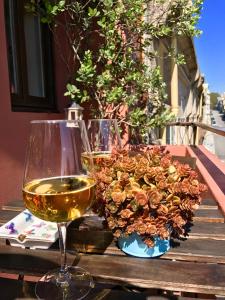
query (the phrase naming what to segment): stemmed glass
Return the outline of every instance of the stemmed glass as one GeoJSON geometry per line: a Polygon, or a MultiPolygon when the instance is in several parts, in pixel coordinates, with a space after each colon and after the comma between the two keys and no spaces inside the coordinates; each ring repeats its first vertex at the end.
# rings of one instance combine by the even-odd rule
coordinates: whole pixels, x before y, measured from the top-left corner
{"type": "Polygon", "coordinates": [[[88,293],[93,285],[92,278],[88,272],[78,267],[70,266],[66,266],[66,227],[67,223],[83,215],[90,207],[94,198],[95,188],[95,180],[90,174],[92,163],[90,155],[88,172],[82,162],[81,153],[91,153],[84,121],[52,120],[45,121],[32,121],[30,137],[26,159],[23,186],[23,197],[26,207],[37,217],[46,221],[57,222],[61,255],[61,267],[46,274],[36,285],[36,294],[39,299],[61,299],[65,300],[74,299],[83,299],[88,293]]]}
{"type": "Polygon", "coordinates": [[[95,166],[100,162],[105,159],[109,158],[114,148],[115,149],[119,149],[122,147],[118,124],[116,119],[89,119],[87,125],[87,132],[93,160],[95,166]]]}

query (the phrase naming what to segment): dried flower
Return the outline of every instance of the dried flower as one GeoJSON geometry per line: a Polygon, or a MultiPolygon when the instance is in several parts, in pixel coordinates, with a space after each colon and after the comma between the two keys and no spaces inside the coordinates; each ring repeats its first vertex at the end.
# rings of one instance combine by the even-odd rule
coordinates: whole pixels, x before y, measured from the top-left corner
{"type": "Polygon", "coordinates": [[[162,239],[168,239],[170,236],[175,237],[181,237],[187,235],[187,223],[192,221],[194,212],[198,207],[201,201],[201,193],[206,190],[206,186],[198,181],[197,173],[186,164],[182,164],[177,161],[172,161],[171,155],[165,151],[164,147],[152,146],[144,150],[140,147],[130,150],[115,151],[105,164],[102,160],[96,175],[97,181],[95,211],[104,216],[109,227],[116,238],[129,235],[134,232],[140,235],[145,243],[150,247],[154,246],[154,237],[158,236],[162,239]]]}

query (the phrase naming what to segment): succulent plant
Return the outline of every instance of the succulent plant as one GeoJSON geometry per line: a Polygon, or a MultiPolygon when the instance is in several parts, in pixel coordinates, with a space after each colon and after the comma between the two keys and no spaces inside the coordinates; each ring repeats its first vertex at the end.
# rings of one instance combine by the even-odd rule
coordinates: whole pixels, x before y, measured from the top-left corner
{"type": "Polygon", "coordinates": [[[188,226],[192,221],[194,212],[198,207],[201,201],[201,193],[207,189],[205,184],[198,182],[198,174],[187,164],[183,164],[177,161],[173,161],[171,154],[161,146],[146,147],[136,146],[134,149],[114,151],[110,158],[101,162],[97,174],[96,201],[94,207],[95,212],[104,217],[108,226],[112,231],[115,237],[128,236],[134,232],[138,233],[146,244],[150,247],[154,246],[154,237],[158,236],[162,239],[167,239],[172,236],[178,238],[185,237],[188,233],[188,226]]]}

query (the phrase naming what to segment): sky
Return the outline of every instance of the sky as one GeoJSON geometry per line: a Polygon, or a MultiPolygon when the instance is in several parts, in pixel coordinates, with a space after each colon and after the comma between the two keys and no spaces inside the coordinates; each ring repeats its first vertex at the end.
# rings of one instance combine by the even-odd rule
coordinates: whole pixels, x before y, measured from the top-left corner
{"type": "Polygon", "coordinates": [[[201,18],[198,25],[198,28],[203,31],[202,35],[199,37],[194,39],[197,59],[201,73],[205,75],[205,81],[209,84],[209,88],[210,92],[214,92],[223,93],[225,92],[225,0],[204,0],[203,9],[201,14],[201,18]]]}

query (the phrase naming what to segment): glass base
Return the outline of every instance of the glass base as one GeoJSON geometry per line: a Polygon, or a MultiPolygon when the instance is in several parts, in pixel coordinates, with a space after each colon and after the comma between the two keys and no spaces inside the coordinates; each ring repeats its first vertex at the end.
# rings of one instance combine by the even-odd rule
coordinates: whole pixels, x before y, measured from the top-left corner
{"type": "Polygon", "coordinates": [[[37,283],[35,288],[35,292],[38,299],[45,300],[74,300],[83,299],[90,291],[94,286],[93,278],[88,272],[83,269],[79,267],[67,267],[67,274],[61,274],[59,269],[52,270],[41,278],[37,283]]]}

